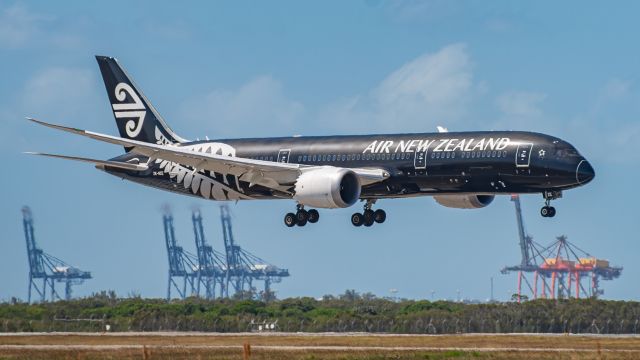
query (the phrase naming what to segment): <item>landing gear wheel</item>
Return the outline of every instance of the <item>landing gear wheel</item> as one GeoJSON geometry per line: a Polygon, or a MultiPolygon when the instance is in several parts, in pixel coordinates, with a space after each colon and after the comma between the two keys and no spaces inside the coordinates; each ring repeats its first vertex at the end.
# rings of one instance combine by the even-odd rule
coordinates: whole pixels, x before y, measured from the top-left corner
{"type": "Polygon", "coordinates": [[[383,223],[386,219],[386,213],[384,210],[380,209],[376,210],[375,210],[373,214],[374,221],[377,223],[383,223]]]}
{"type": "Polygon", "coordinates": [[[364,211],[363,215],[365,219],[365,220],[372,219],[373,219],[374,213],[374,211],[370,209],[368,209],[364,211]]]}
{"type": "Polygon", "coordinates": [[[351,217],[351,221],[354,226],[358,227],[363,225],[364,221],[364,217],[362,214],[358,213],[354,213],[351,217]]]}
{"type": "Polygon", "coordinates": [[[554,207],[550,206],[549,209],[548,217],[554,217],[556,214],[556,209],[554,207]]]}
{"type": "Polygon", "coordinates": [[[287,227],[292,227],[296,225],[296,223],[297,223],[295,214],[291,213],[288,213],[285,215],[284,222],[287,227]]]}
{"type": "Polygon", "coordinates": [[[363,214],[364,220],[364,225],[368,227],[373,225],[375,221],[374,218],[374,211],[370,209],[366,209],[363,214]]]}
{"type": "Polygon", "coordinates": [[[318,221],[320,216],[318,211],[316,209],[312,209],[308,211],[308,222],[311,223],[315,223],[318,221]]]}
{"type": "Polygon", "coordinates": [[[295,216],[296,217],[296,221],[298,226],[305,226],[309,218],[309,214],[306,210],[302,209],[301,209],[299,210],[298,210],[295,216]]]}
{"type": "Polygon", "coordinates": [[[541,208],[540,213],[542,217],[549,217],[550,210],[548,209],[551,207],[545,206],[541,208]]]}

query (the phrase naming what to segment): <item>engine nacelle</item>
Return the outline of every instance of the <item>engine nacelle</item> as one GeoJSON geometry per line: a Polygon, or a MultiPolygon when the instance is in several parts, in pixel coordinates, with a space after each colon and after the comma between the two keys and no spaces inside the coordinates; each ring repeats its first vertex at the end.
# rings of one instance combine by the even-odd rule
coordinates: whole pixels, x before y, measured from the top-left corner
{"type": "Polygon", "coordinates": [[[443,206],[452,208],[469,209],[473,209],[482,208],[487,206],[494,200],[495,196],[493,195],[440,195],[436,196],[433,196],[437,203],[443,206]]]}
{"type": "Polygon", "coordinates": [[[293,198],[301,204],[321,208],[343,208],[348,207],[356,203],[360,196],[361,191],[361,187],[359,179],[355,173],[348,169],[332,167],[329,166],[303,172],[298,178],[295,185],[295,194],[293,198]]]}

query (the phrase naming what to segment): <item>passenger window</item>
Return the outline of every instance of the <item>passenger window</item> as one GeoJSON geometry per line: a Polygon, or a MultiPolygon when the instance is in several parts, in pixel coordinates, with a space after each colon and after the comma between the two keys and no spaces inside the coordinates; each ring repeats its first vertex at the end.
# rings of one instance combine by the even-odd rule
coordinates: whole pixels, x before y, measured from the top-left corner
{"type": "Polygon", "coordinates": [[[360,154],[357,154],[357,160],[360,160],[360,154]]]}
{"type": "Polygon", "coordinates": [[[336,161],[337,155],[332,155],[332,161],[336,161]]]}
{"type": "Polygon", "coordinates": [[[303,162],[306,162],[307,160],[307,155],[304,155],[303,158],[303,162]]]}
{"type": "Polygon", "coordinates": [[[394,153],[392,154],[391,155],[391,159],[394,160],[396,159],[396,154],[394,153]]]}
{"type": "Polygon", "coordinates": [[[503,151],[502,154],[503,157],[506,157],[507,156],[507,152],[505,151],[503,151]]]}
{"type": "Polygon", "coordinates": [[[401,155],[401,159],[404,160],[405,158],[405,153],[402,153],[401,155]]]}
{"type": "Polygon", "coordinates": [[[342,157],[342,161],[345,161],[346,159],[346,155],[343,154],[342,157]]]}
{"type": "Polygon", "coordinates": [[[496,151],[492,151],[491,155],[492,154],[491,156],[493,157],[496,157],[496,151]]]}
{"type": "Polygon", "coordinates": [[[455,157],[455,152],[452,152],[451,154],[451,158],[454,159],[455,157]]]}
{"type": "Polygon", "coordinates": [[[411,153],[408,153],[407,156],[407,160],[410,160],[411,158],[411,153]]]}

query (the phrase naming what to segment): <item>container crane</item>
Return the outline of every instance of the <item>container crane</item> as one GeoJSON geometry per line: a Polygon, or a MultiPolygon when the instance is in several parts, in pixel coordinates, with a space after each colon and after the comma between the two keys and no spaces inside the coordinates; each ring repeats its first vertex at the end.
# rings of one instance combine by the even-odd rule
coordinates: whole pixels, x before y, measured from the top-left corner
{"type": "Polygon", "coordinates": [[[55,287],[55,283],[64,283],[64,300],[70,300],[72,295],[72,285],[80,285],[86,280],[92,278],[91,273],[77,268],[52,255],[45,253],[42,249],[38,248],[35,240],[33,216],[29,207],[26,206],[22,208],[23,220],[23,226],[26,240],[29,268],[28,302],[31,302],[32,291],[35,290],[40,297],[40,301],[43,302],[47,300],[47,289],[49,289],[50,300],[53,301],[62,299],[55,287]],[[37,285],[40,278],[42,281],[42,286],[37,285]]]}
{"type": "Polygon", "coordinates": [[[526,285],[533,299],[540,297],[544,298],[595,297],[601,296],[604,292],[599,286],[600,280],[613,280],[621,275],[622,267],[611,266],[608,260],[599,259],[584,251],[568,241],[566,236],[560,236],[551,244],[545,247],[535,243],[525,230],[519,196],[515,195],[511,198],[515,205],[521,255],[520,265],[504,267],[500,272],[507,274],[513,271],[518,271],[517,296],[518,303],[523,299],[522,284],[526,285]],[[534,277],[531,281],[526,277],[527,273],[532,273],[534,277]],[[585,287],[583,283],[586,278],[590,284],[585,287]]]}
{"type": "Polygon", "coordinates": [[[168,206],[164,208],[163,222],[165,237],[165,241],[167,250],[169,267],[168,273],[167,300],[171,300],[171,291],[173,287],[177,291],[179,298],[184,299],[188,296],[197,293],[196,286],[196,282],[198,266],[196,256],[186,251],[177,244],[173,222],[173,217],[168,206]]]}

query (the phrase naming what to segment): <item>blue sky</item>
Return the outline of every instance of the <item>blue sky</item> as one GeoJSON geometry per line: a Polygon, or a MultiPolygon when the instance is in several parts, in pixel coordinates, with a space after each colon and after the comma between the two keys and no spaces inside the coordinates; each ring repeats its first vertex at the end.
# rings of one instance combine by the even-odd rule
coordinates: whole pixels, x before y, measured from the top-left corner
{"type": "MultiPolygon", "coordinates": [[[[0,134],[0,154],[3,165],[0,258],[0,299],[27,296],[27,260],[19,208],[30,204],[35,216],[37,241],[44,250],[92,272],[95,278],[75,290],[78,296],[105,289],[151,297],[165,296],[167,267],[160,208],[166,202],[173,207],[178,239],[185,248],[194,249],[189,210],[196,205],[203,210],[208,241],[222,250],[218,204],[123,182],[83,164],[25,156],[22,151],[43,151],[104,158],[118,155],[121,149],[39,127],[23,120],[25,115],[109,134],[117,134],[94,54],[116,56],[176,132],[187,138],[433,131],[438,124],[453,130],[530,130],[552,134],[573,143],[592,163],[598,176],[588,186],[567,192],[555,205],[559,214],[553,219],[540,218],[541,195],[523,197],[526,226],[537,242],[547,244],[562,233],[586,251],[625,267],[621,279],[603,283],[606,299],[639,299],[638,189],[640,156],[634,147],[640,132],[640,46],[637,2],[389,1],[343,2],[194,2],[185,4],[144,1],[0,2],[0,134]]],[[[291,271],[292,277],[275,286],[279,296],[319,296],[351,289],[386,296],[393,287],[401,297],[454,299],[459,289],[465,298],[488,299],[491,277],[495,278],[495,296],[503,300],[515,290],[516,278],[499,274],[501,266],[519,263],[514,209],[507,197],[501,197],[482,211],[443,208],[429,198],[380,201],[389,216],[386,224],[368,229],[354,228],[347,219],[356,209],[322,210],[319,225],[288,229],[282,223],[283,214],[293,209],[292,201],[241,202],[232,206],[237,241],[252,252],[291,271]]]]}

